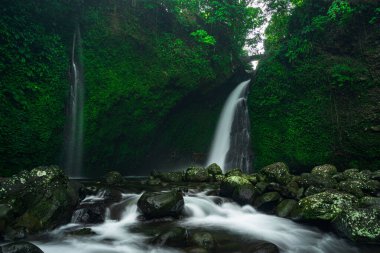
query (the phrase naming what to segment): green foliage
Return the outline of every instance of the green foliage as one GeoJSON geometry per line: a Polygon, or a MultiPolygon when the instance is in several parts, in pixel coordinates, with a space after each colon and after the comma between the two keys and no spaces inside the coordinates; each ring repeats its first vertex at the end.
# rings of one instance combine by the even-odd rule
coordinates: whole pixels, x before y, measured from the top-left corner
{"type": "Polygon", "coordinates": [[[297,60],[298,59],[306,57],[310,54],[312,49],[312,45],[308,40],[296,37],[292,37],[288,42],[288,50],[286,54],[285,54],[289,61],[289,62],[293,62],[297,60]]]}
{"type": "Polygon", "coordinates": [[[341,24],[345,22],[352,17],[353,10],[347,0],[334,0],[329,9],[327,13],[331,20],[336,21],[341,24]]]}
{"type": "Polygon", "coordinates": [[[191,33],[191,36],[193,36],[197,42],[202,43],[206,45],[215,45],[216,43],[216,41],[214,37],[209,35],[206,30],[196,30],[196,31],[191,33]]]}

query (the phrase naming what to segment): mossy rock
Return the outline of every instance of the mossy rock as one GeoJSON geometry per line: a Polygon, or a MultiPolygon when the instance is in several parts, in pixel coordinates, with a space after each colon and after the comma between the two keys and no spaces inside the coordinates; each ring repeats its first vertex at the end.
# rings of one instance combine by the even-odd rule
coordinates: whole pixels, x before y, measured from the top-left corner
{"type": "Polygon", "coordinates": [[[337,182],[334,178],[330,177],[326,177],[322,175],[319,174],[303,173],[298,180],[298,183],[302,186],[306,188],[312,186],[325,189],[333,189],[337,188],[337,182]]]}
{"type": "Polygon", "coordinates": [[[229,177],[225,177],[221,183],[220,190],[221,197],[222,196],[228,197],[232,197],[232,196],[234,192],[237,187],[247,186],[248,187],[252,186],[252,185],[246,178],[239,176],[231,176],[229,177]]]}
{"type": "Polygon", "coordinates": [[[345,193],[333,191],[326,191],[321,193],[315,194],[304,198],[300,200],[299,204],[300,214],[301,218],[305,220],[322,220],[331,221],[344,210],[358,204],[358,200],[352,195],[345,193]]]}
{"type": "Polygon", "coordinates": [[[6,205],[10,208],[4,218],[9,221],[6,226],[17,227],[21,227],[26,228],[29,232],[34,233],[48,229],[52,229],[58,226],[69,222],[74,208],[79,201],[79,197],[78,193],[72,186],[62,170],[57,166],[52,166],[44,167],[40,166],[30,171],[23,171],[3,181],[0,188],[0,204],[6,205]]]}
{"type": "Polygon", "coordinates": [[[243,178],[244,177],[248,180],[254,185],[259,182],[259,178],[258,174],[254,173],[255,174],[247,174],[249,175],[243,174],[243,178]]]}
{"type": "Polygon", "coordinates": [[[366,181],[370,179],[371,179],[371,173],[368,171],[361,171],[357,169],[347,169],[349,170],[345,170],[342,174],[343,180],[355,180],[366,181]]]}
{"type": "Polygon", "coordinates": [[[188,241],[188,231],[184,228],[180,227],[176,227],[172,229],[171,229],[160,234],[155,238],[153,239],[152,243],[159,246],[181,247],[183,247],[187,245],[188,241]]]}
{"type": "Polygon", "coordinates": [[[272,212],[273,210],[276,206],[281,200],[281,197],[279,193],[277,192],[268,192],[264,194],[256,198],[256,199],[254,202],[254,207],[260,210],[268,212],[272,212]]]}
{"type": "Polygon", "coordinates": [[[267,166],[261,169],[260,172],[262,174],[266,177],[269,182],[277,182],[277,183],[285,185],[291,181],[292,177],[290,174],[288,166],[284,163],[283,162],[279,162],[267,166]]]}
{"type": "Polygon", "coordinates": [[[298,203],[296,200],[290,199],[285,199],[278,204],[275,210],[275,214],[280,217],[289,217],[292,211],[296,208],[297,208],[298,203]]]}
{"type": "Polygon", "coordinates": [[[331,177],[336,174],[337,174],[337,169],[334,165],[327,164],[323,165],[317,166],[312,169],[311,174],[316,174],[320,175],[324,177],[331,177]]]}
{"type": "Polygon", "coordinates": [[[263,194],[267,189],[269,185],[269,183],[265,182],[258,182],[255,186],[259,194],[263,194]]]}
{"type": "Polygon", "coordinates": [[[364,187],[364,182],[356,180],[351,180],[349,181],[341,181],[338,186],[338,189],[341,191],[346,192],[360,198],[365,196],[364,192],[362,190],[364,187]]]}
{"type": "Polygon", "coordinates": [[[368,207],[380,209],[380,197],[375,197],[368,196],[361,198],[359,201],[360,207],[368,207]]]}
{"type": "Polygon", "coordinates": [[[232,169],[227,172],[226,172],[225,176],[227,177],[234,176],[242,176],[243,174],[242,170],[238,168],[234,168],[236,169],[232,169]]]}
{"type": "Polygon", "coordinates": [[[243,184],[245,185],[241,185],[237,186],[233,192],[232,197],[232,199],[238,203],[243,205],[248,204],[252,204],[253,200],[258,194],[258,193],[256,189],[253,185],[243,184]]]}
{"type": "Polygon", "coordinates": [[[116,186],[121,185],[125,183],[125,179],[123,177],[119,172],[115,171],[109,171],[105,176],[105,183],[112,186],[116,186]]]}
{"type": "Polygon", "coordinates": [[[353,241],[357,242],[366,243],[373,243],[380,244],[380,209],[376,209],[368,208],[364,209],[354,208],[348,208],[342,212],[334,219],[333,224],[337,231],[353,241]]]}
{"type": "Polygon", "coordinates": [[[184,173],[182,172],[167,172],[163,173],[160,173],[159,178],[164,182],[172,182],[176,183],[181,182],[183,181],[184,173]]]}
{"type": "Polygon", "coordinates": [[[187,182],[206,182],[210,180],[208,171],[207,170],[207,169],[200,167],[191,167],[187,169],[185,174],[185,178],[187,182]]]}
{"type": "Polygon", "coordinates": [[[208,172],[208,173],[215,177],[217,175],[222,175],[223,173],[222,168],[221,170],[220,166],[215,163],[214,163],[210,165],[206,168],[208,172]]]}
{"type": "Polygon", "coordinates": [[[0,252],[5,253],[43,253],[43,252],[40,248],[33,244],[28,242],[24,242],[20,241],[22,242],[16,242],[10,243],[2,246],[1,245],[0,252]]]}
{"type": "Polygon", "coordinates": [[[182,212],[184,208],[184,200],[181,192],[173,190],[168,192],[147,192],[142,195],[139,200],[137,204],[138,208],[145,217],[149,219],[167,217],[173,217],[177,218],[182,212]]]}
{"type": "Polygon", "coordinates": [[[217,175],[214,177],[214,181],[217,182],[222,182],[224,179],[225,178],[224,175],[217,175]]]}
{"type": "Polygon", "coordinates": [[[190,238],[190,243],[194,246],[209,250],[213,250],[214,249],[216,245],[215,240],[212,234],[207,232],[197,232],[193,234],[192,234],[190,238]]]}
{"type": "Polygon", "coordinates": [[[312,186],[311,186],[307,188],[304,194],[305,196],[306,197],[316,194],[323,192],[324,192],[328,189],[312,186]]]}

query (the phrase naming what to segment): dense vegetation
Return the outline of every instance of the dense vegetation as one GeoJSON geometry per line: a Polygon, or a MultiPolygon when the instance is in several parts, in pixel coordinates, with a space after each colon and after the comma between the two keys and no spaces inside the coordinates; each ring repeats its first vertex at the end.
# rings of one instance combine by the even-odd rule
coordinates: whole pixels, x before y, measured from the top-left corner
{"type": "Polygon", "coordinates": [[[249,100],[254,139],[253,146],[256,158],[255,167],[259,168],[274,161],[286,161],[294,168],[303,169],[327,162],[336,163],[341,168],[357,167],[363,169],[378,169],[380,147],[378,98],[380,94],[379,84],[380,40],[379,18],[380,6],[378,1],[318,0],[303,0],[295,1],[275,0],[270,2],[269,9],[272,15],[272,19],[266,31],[266,56],[260,63],[249,100]]]}
{"type": "Polygon", "coordinates": [[[77,26],[81,29],[81,52],[86,90],[85,113],[85,167],[92,172],[113,169],[132,169],[140,166],[148,152],[155,133],[165,117],[179,101],[190,93],[199,90],[210,90],[219,85],[241,65],[239,58],[243,53],[242,49],[247,33],[262,22],[259,9],[248,7],[246,1],[227,0],[223,1],[191,0],[146,0],[142,1],[128,0],[99,1],[63,0],[29,2],[17,1],[2,1],[0,21],[0,83],[0,170],[2,175],[8,175],[18,170],[32,167],[40,164],[59,163],[64,134],[65,111],[70,84],[70,61],[73,35],[77,26]]]}

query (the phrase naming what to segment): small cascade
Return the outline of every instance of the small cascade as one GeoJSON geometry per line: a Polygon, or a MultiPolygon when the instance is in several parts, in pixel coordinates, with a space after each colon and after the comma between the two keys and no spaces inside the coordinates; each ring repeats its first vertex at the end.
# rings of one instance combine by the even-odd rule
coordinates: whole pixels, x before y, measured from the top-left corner
{"type": "Polygon", "coordinates": [[[224,171],[231,168],[240,168],[247,172],[250,170],[251,154],[249,147],[250,142],[249,127],[249,120],[246,100],[250,79],[239,84],[232,92],[225,103],[217,126],[207,164],[217,163],[224,171]]]}
{"type": "Polygon", "coordinates": [[[66,129],[65,150],[64,167],[69,177],[77,178],[82,176],[83,137],[83,117],[84,95],[84,86],[82,68],[80,60],[80,44],[81,40],[79,27],[77,27],[73,37],[71,68],[71,82],[67,116],[66,129]]]}

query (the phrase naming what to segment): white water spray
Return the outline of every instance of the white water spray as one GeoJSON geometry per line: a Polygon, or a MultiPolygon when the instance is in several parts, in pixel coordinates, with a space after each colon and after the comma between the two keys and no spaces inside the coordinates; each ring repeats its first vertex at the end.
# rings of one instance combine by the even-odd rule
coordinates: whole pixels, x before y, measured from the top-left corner
{"type": "Polygon", "coordinates": [[[238,106],[240,98],[244,95],[250,81],[250,79],[239,84],[233,91],[228,98],[224,105],[217,127],[212,144],[211,150],[208,158],[207,165],[214,163],[217,163],[224,171],[225,169],[226,156],[230,148],[231,137],[230,136],[233,122],[237,106],[238,106]]]}

